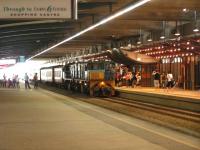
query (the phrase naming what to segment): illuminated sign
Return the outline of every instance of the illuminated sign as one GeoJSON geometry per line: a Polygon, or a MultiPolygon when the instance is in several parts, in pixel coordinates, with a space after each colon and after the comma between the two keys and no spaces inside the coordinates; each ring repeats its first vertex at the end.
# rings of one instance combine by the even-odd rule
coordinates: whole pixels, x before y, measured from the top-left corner
{"type": "Polygon", "coordinates": [[[3,69],[13,65],[17,62],[16,61],[15,59],[0,59],[0,69],[3,69]]]}
{"type": "Polygon", "coordinates": [[[25,62],[25,56],[19,56],[18,61],[19,62],[25,62]]]}
{"type": "Polygon", "coordinates": [[[68,19],[72,17],[72,0],[0,0],[0,18],[7,19],[17,18],[17,19],[21,18],[26,19],[53,19],[51,18],[60,19],[68,19]]]}
{"type": "Polygon", "coordinates": [[[0,65],[2,65],[15,64],[16,62],[16,60],[14,59],[0,59],[0,65]]]}

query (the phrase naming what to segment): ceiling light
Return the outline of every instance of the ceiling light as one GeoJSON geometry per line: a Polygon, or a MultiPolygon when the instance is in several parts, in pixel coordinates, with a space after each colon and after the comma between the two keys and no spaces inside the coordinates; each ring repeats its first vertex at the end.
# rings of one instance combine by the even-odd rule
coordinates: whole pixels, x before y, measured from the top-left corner
{"type": "Polygon", "coordinates": [[[152,32],[150,32],[150,33],[147,40],[148,42],[152,42],[153,41],[152,36],[152,32]]]}
{"type": "Polygon", "coordinates": [[[198,12],[194,11],[194,22],[195,22],[194,26],[195,26],[193,30],[193,32],[199,32],[199,29],[197,23],[197,13],[198,12]]]}
{"type": "Polygon", "coordinates": [[[161,36],[160,39],[165,39],[165,36],[161,36]]]}
{"type": "Polygon", "coordinates": [[[151,42],[152,42],[152,38],[150,38],[146,41],[151,42]]]}
{"type": "Polygon", "coordinates": [[[160,38],[161,39],[165,39],[165,31],[166,23],[167,22],[163,21],[162,26],[162,34],[160,38]]]}
{"type": "Polygon", "coordinates": [[[180,36],[180,32],[177,31],[174,35],[176,36],[180,36]]]}
{"type": "Polygon", "coordinates": [[[128,7],[125,8],[106,18],[87,28],[66,39],[50,47],[45,50],[41,51],[43,52],[38,53],[35,55],[27,59],[26,61],[28,61],[40,55],[49,51],[58,46],[75,38],[95,28],[100,26],[101,25],[106,23],[120,16],[137,8],[145,4],[150,1],[152,0],[142,0],[138,1],[138,2],[128,6],[128,7]]]}
{"type": "Polygon", "coordinates": [[[133,46],[130,44],[127,45],[129,49],[130,48],[133,46]]]}
{"type": "Polygon", "coordinates": [[[174,35],[176,36],[180,36],[180,32],[178,26],[178,21],[176,21],[176,26],[175,30],[176,30],[174,35]]]}
{"type": "Polygon", "coordinates": [[[193,32],[199,32],[199,29],[197,27],[193,29],[193,32]]]}
{"type": "Polygon", "coordinates": [[[141,43],[141,41],[138,41],[137,44],[140,45],[141,43]]]}
{"type": "Polygon", "coordinates": [[[187,11],[188,13],[189,9],[185,8],[181,10],[186,13],[187,11]]]}

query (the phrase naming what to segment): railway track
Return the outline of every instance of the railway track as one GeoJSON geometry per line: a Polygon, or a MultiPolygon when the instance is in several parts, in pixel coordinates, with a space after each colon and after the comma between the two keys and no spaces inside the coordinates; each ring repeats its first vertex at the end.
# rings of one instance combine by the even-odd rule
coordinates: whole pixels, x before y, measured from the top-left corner
{"type": "MultiPolygon", "coordinates": [[[[189,111],[179,109],[175,108],[158,105],[150,103],[140,102],[135,100],[131,100],[124,98],[115,97],[107,98],[89,97],[86,96],[78,93],[76,93],[75,97],[74,94],[70,95],[70,97],[81,100],[87,102],[98,104],[100,102],[113,103],[121,105],[146,111],[148,111],[156,113],[170,116],[186,120],[192,121],[198,123],[200,123],[200,113],[189,111]]],[[[62,89],[55,88],[57,90],[53,92],[61,93],[60,94],[69,96],[69,93],[62,89]]]]}
{"type": "Polygon", "coordinates": [[[169,107],[162,106],[158,105],[130,100],[122,98],[115,98],[117,97],[111,98],[89,98],[87,99],[79,97],[78,99],[76,96],[76,100],[77,99],[96,105],[112,110],[131,116],[157,124],[169,128],[200,138],[200,113],[192,112],[169,107]]]}
{"type": "Polygon", "coordinates": [[[126,106],[139,109],[141,110],[148,111],[156,113],[173,117],[181,119],[190,121],[195,122],[200,124],[200,113],[183,110],[169,107],[153,104],[149,103],[134,101],[135,100],[130,100],[122,98],[118,98],[114,97],[116,98],[91,98],[87,100],[84,99],[86,98],[78,98],[78,99],[89,102],[94,103],[94,100],[97,100],[97,103],[94,104],[96,104],[100,101],[108,102],[111,103],[115,103],[124,106],[126,106]]]}
{"type": "Polygon", "coordinates": [[[175,108],[158,105],[149,103],[141,102],[135,100],[131,100],[123,98],[114,97],[108,98],[88,97],[88,96],[77,93],[73,93],[62,89],[54,88],[47,88],[47,89],[60,94],[85,102],[89,103],[102,107],[121,113],[137,118],[144,120],[149,121],[156,124],[174,129],[200,138],[200,113],[189,111],[179,109],[175,108]]]}
{"type": "Polygon", "coordinates": [[[121,98],[113,98],[115,99],[108,98],[104,98],[104,100],[128,106],[135,108],[137,108],[153,112],[157,113],[171,116],[183,119],[188,120],[195,122],[200,123],[200,113],[193,112],[189,111],[182,110],[174,108],[167,107],[159,105],[158,105],[147,103],[135,101],[121,98]]]}

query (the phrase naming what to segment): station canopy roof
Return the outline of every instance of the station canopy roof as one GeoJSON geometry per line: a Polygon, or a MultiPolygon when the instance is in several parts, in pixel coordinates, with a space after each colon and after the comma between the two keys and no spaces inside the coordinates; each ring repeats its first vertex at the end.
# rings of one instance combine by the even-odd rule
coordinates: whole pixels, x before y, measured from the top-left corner
{"type": "MultiPolygon", "coordinates": [[[[178,28],[182,36],[190,37],[191,36],[199,36],[199,33],[194,33],[193,30],[196,27],[200,27],[200,0],[150,0],[149,2],[125,14],[95,28],[69,41],[64,43],[57,47],[41,55],[37,56],[37,58],[55,58],[64,56],[69,53],[76,53],[86,49],[92,46],[105,45],[114,41],[121,41],[127,44],[128,40],[132,45],[137,44],[138,40],[142,40],[146,44],[149,37],[155,41],[159,41],[161,34],[165,31],[166,38],[174,38],[174,34],[178,28]]],[[[0,58],[16,58],[20,56],[26,56],[26,58],[33,56],[39,52],[48,48],[65,39],[72,36],[90,26],[126,7],[138,2],[138,0],[78,0],[78,20],[71,19],[69,20],[51,20],[47,19],[43,20],[6,20],[0,19],[0,58]]]]}

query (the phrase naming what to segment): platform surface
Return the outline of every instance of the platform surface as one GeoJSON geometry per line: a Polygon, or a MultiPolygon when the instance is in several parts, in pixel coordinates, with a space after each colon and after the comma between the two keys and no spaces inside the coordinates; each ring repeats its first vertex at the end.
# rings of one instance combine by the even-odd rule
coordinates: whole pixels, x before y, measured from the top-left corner
{"type": "Polygon", "coordinates": [[[34,90],[35,89],[28,90],[22,89],[4,89],[0,88],[0,150],[196,150],[200,149],[200,139],[162,127],[156,125],[145,121],[140,120],[90,104],[76,100],[76,99],[40,89],[34,90]]]}
{"type": "Polygon", "coordinates": [[[128,91],[132,92],[131,91],[146,93],[149,93],[162,95],[177,96],[177,97],[192,98],[198,100],[200,100],[200,91],[198,90],[199,91],[195,90],[197,91],[185,90],[176,88],[174,89],[158,89],[150,87],[137,87],[135,88],[123,86],[121,87],[115,87],[116,90],[128,91]]]}

